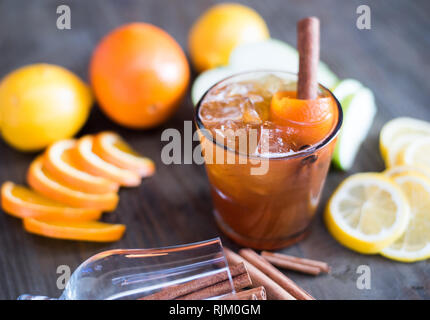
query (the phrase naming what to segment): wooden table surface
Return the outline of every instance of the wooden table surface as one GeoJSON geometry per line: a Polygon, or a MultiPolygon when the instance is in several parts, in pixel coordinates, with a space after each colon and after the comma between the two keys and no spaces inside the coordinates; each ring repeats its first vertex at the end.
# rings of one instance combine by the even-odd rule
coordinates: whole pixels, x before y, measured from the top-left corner
{"type": "MultiPolygon", "coordinates": [[[[284,250],[285,253],[325,260],[333,266],[333,273],[316,278],[288,272],[290,277],[319,299],[430,299],[430,266],[427,261],[411,264],[397,263],[378,256],[361,255],[343,248],[328,233],[322,222],[321,211],[327,199],[337,185],[351,173],[362,171],[381,171],[384,166],[378,150],[378,133],[383,124],[393,117],[406,115],[429,120],[430,65],[428,61],[430,50],[430,2],[426,0],[406,1],[382,0],[370,2],[373,29],[361,31],[356,28],[356,9],[363,1],[337,1],[252,0],[243,2],[256,9],[268,23],[272,36],[295,44],[295,22],[306,15],[315,15],[321,18],[322,30],[321,57],[340,78],[356,78],[374,91],[379,111],[370,134],[360,150],[354,168],[347,173],[330,170],[317,218],[313,224],[310,236],[300,243],[284,250]],[[361,265],[368,265],[371,270],[371,290],[359,290],[356,285],[357,269],[361,265]]],[[[114,213],[106,214],[104,220],[127,224],[127,231],[122,240],[111,244],[99,244],[48,239],[26,233],[21,226],[21,221],[4,214],[0,214],[0,299],[14,299],[21,293],[41,294],[56,297],[61,293],[56,286],[58,265],[67,265],[74,269],[85,259],[98,252],[114,248],[146,248],[200,241],[220,235],[227,246],[238,249],[231,241],[221,234],[213,218],[208,182],[203,165],[164,165],[159,156],[164,143],[160,139],[162,130],[172,127],[183,131],[184,120],[192,120],[192,106],[189,95],[173,118],[158,129],[146,131],[127,130],[112,123],[95,106],[89,120],[80,134],[97,132],[108,129],[118,131],[139,151],[155,160],[157,167],[157,175],[144,181],[139,188],[121,190],[119,207],[114,213]]],[[[204,0],[62,1],[70,5],[72,16],[72,29],[63,31],[56,28],[56,8],[59,2],[42,0],[23,1],[1,0],[0,5],[0,77],[22,65],[38,62],[49,62],[67,67],[86,79],[90,54],[101,37],[116,26],[133,21],[145,21],[164,28],[185,48],[188,31],[194,20],[206,9],[217,1],[204,0]]],[[[26,169],[35,155],[17,152],[0,141],[0,182],[9,180],[24,184],[26,169]]]]}

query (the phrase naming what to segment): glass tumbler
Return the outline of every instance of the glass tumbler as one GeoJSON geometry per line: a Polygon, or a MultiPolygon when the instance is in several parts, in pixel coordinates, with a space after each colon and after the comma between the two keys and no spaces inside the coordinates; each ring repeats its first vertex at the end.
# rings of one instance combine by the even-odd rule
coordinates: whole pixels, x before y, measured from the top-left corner
{"type": "Polygon", "coordinates": [[[320,141],[299,151],[291,153],[285,156],[275,157],[244,154],[237,150],[233,150],[226,145],[217,141],[205,127],[199,111],[207,96],[214,90],[218,94],[225,85],[240,81],[250,81],[266,75],[275,75],[291,85],[295,89],[297,81],[297,75],[288,72],[268,71],[255,71],[238,74],[220,81],[207,91],[196,106],[194,115],[203,155],[206,162],[206,170],[210,184],[216,222],[227,235],[241,245],[257,249],[271,250],[287,246],[299,240],[303,237],[315,214],[331,161],[333,151],[342,122],[342,110],[340,104],[331,92],[323,86],[319,85],[319,94],[332,100],[335,114],[335,120],[331,131],[320,141]],[[252,168],[264,167],[268,170],[263,174],[252,174],[252,168]],[[234,161],[229,161],[220,162],[215,159],[220,154],[224,155],[220,159],[234,159],[234,161]]]}

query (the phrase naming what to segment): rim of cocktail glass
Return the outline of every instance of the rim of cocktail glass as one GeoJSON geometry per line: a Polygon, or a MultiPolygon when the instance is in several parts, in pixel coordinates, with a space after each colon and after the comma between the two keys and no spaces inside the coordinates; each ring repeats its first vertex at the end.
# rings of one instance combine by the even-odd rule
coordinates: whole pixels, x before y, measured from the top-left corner
{"type": "Polygon", "coordinates": [[[223,79],[211,86],[202,96],[194,109],[194,120],[198,129],[204,129],[206,130],[201,130],[204,136],[209,139],[215,144],[227,151],[232,152],[238,155],[245,156],[248,158],[274,160],[284,160],[286,159],[303,157],[314,153],[328,144],[335,139],[339,132],[343,121],[343,111],[340,103],[330,90],[321,84],[318,84],[320,88],[329,93],[331,97],[335,100],[338,111],[338,118],[337,123],[329,134],[322,140],[306,149],[300,150],[288,155],[276,157],[267,157],[256,155],[243,154],[236,150],[230,149],[227,145],[217,142],[205,127],[200,117],[199,112],[201,105],[205,98],[212,89],[226,81],[238,76],[255,73],[267,74],[271,73],[275,73],[295,76],[297,79],[297,74],[288,71],[266,70],[255,70],[249,71],[239,72],[223,79]]]}

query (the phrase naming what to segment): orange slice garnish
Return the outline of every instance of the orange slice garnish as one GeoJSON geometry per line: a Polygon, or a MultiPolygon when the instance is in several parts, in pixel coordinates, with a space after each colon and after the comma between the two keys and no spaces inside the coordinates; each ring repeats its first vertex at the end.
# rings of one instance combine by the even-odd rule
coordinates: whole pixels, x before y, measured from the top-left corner
{"type": "Polygon", "coordinates": [[[85,136],[78,140],[74,153],[75,158],[79,165],[86,171],[94,175],[100,176],[118,183],[124,186],[138,186],[141,182],[140,176],[136,173],[130,170],[120,168],[104,160],[93,152],[93,144],[94,138],[91,136],[85,136]]]}
{"type": "Polygon", "coordinates": [[[334,99],[327,97],[320,97],[314,100],[304,100],[296,98],[296,92],[290,91],[281,91],[274,94],[271,101],[270,110],[271,118],[275,123],[292,128],[295,133],[293,139],[300,145],[311,145],[324,139],[329,134],[333,127],[335,119],[335,104],[334,99]]]}
{"type": "Polygon", "coordinates": [[[51,238],[86,241],[105,242],[111,242],[119,240],[122,236],[125,230],[125,226],[120,224],[111,224],[93,221],[83,222],[75,222],[43,221],[32,218],[24,218],[23,223],[24,229],[28,232],[51,238]]]}
{"type": "Polygon", "coordinates": [[[43,166],[43,158],[38,156],[31,164],[27,176],[27,181],[32,188],[41,194],[52,199],[74,207],[91,208],[106,211],[111,211],[116,208],[119,198],[116,193],[94,194],[87,193],[74,189],[67,185],[62,183],[51,176],[47,170],[43,166]]]}
{"type": "Polygon", "coordinates": [[[15,184],[11,182],[6,182],[2,185],[1,192],[1,206],[6,213],[19,218],[25,218],[29,217],[47,221],[48,220],[71,221],[89,221],[99,219],[102,211],[88,208],[78,208],[68,207],[63,204],[45,197],[26,187],[15,184]]]}
{"type": "Polygon", "coordinates": [[[55,179],[83,192],[104,194],[103,193],[117,192],[120,184],[104,178],[92,175],[80,169],[72,156],[73,149],[76,145],[76,140],[62,140],[55,143],[47,149],[44,155],[44,166],[55,179]]]}
{"type": "Polygon", "coordinates": [[[146,157],[141,156],[128,145],[118,134],[111,132],[103,132],[96,135],[94,139],[93,150],[100,158],[118,167],[136,172],[138,174],[142,177],[147,177],[153,175],[155,171],[155,166],[153,161],[146,157]]]}

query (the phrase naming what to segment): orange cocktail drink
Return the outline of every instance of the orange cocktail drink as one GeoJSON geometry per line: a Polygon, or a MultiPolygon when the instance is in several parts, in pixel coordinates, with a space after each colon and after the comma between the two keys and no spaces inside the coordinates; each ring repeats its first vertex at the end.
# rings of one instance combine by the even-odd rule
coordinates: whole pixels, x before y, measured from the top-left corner
{"type": "Polygon", "coordinates": [[[339,104],[330,91],[320,85],[317,100],[296,100],[297,76],[286,72],[275,72],[257,71],[237,75],[221,81],[209,90],[201,100],[195,111],[195,118],[210,184],[216,220],[221,229],[230,237],[242,245],[259,249],[273,249],[283,247],[296,241],[303,236],[316,212],[324,182],[329,168],[337,134],[342,123],[342,112],[339,104]]]}

